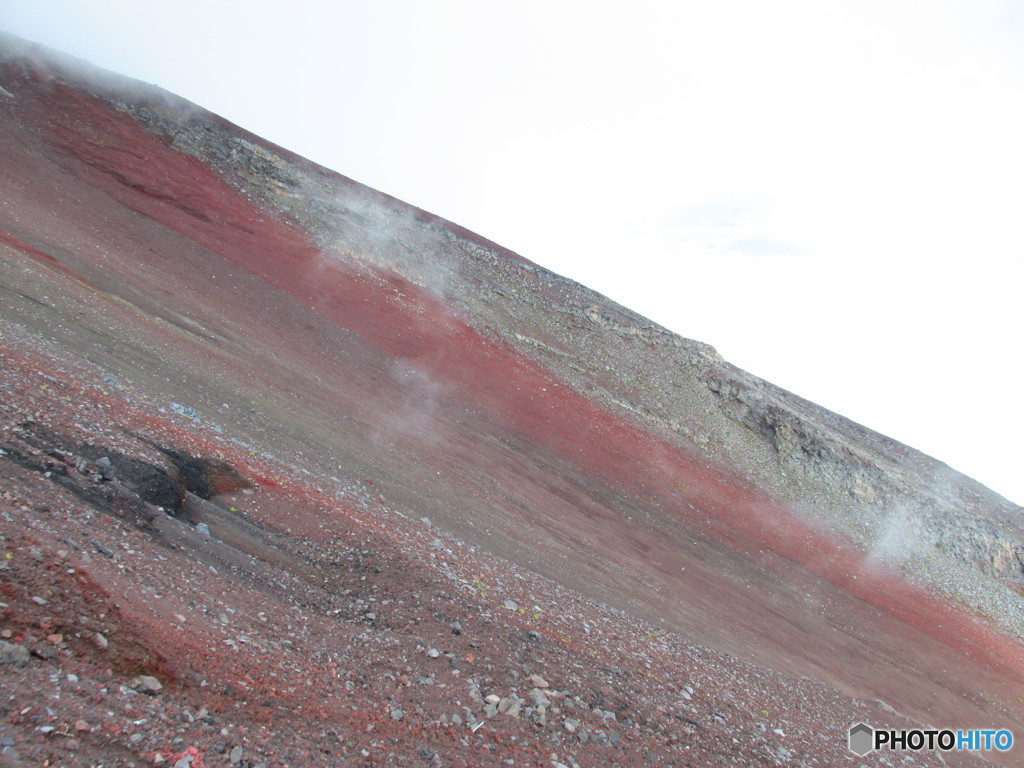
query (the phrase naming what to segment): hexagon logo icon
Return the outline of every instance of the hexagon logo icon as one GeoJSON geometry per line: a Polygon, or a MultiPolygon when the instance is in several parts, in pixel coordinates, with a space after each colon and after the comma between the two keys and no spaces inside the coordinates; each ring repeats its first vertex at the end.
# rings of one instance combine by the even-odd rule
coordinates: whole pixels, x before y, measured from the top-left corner
{"type": "Polygon", "coordinates": [[[873,751],[873,744],[874,740],[873,736],[874,730],[871,726],[861,722],[856,724],[849,729],[848,744],[850,750],[859,756],[864,756],[873,751]]]}

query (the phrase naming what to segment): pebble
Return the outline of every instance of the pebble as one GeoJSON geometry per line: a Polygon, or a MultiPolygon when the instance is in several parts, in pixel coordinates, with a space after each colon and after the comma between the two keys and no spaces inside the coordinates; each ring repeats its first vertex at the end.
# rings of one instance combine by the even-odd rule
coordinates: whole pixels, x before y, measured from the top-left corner
{"type": "Polygon", "coordinates": [[[500,699],[497,712],[515,717],[519,714],[521,707],[518,697],[514,696],[511,696],[500,699]]]}
{"type": "Polygon", "coordinates": [[[517,602],[507,598],[504,602],[504,607],[508,609],[513,611],[518,610],[519,606],[517,602]]]}
{"type": "Polygon", "coordinates": [[[528,695],[532,706],[540,710],[542,710],[550,705],[550,701],[547,695],[540,688],[533,688],[528,695]]]}
{"type": "Polygon", "coordinates": [[[209,539],[210,535],[210,530],[207,524],[200,522],[195,527],[196,532],[200,535],[209,539]]]}
{"type": "Polygon", "coordinates": [[[146,675],[136,677],[133,681],[132,686],[135,690],[152,695],[159,693],[163,687],[159,680],[154,677],[146,675]]]}
{"type": "Polygon", "coordinates": [[[101,650],[105,650],[109,647],[109,642],[103,634],[96,632],[93,638],[94,644],[101,650]]]}
{"type": "Polygon", "coordinates": [[[114,479],[114,470],[109,457],[104,456],[100,458],[96,462],[100,472],[101,478],[108,481],[114,479]]]}
{"type": "Polygon", "coordinates": [[[243,746],[237,745],[231,749],[229,756],[229,761],[232,766],[238,765],[241,761],[244,753],[243,746]]]}
{"type": "Polygon", "coordinates": [[[29,659],[29,652],[24,646],[4,641],[0,641],[0,664],[10,664],[17,667],[25,666],[29,659]]]}
{"type": "Polygon", "coordinates": [[[533,674],[528,679],[529,684],[538,689],[547,689],[551,686],[544,678],[537,674],[533,674]]]}
{"type": "Polygon", "coordinates": [[[440,656],[440,652],[435,648],[431,648],[426,651],[426,655],[430,658],[437,658],[440,656]]]}
{"type": "Polygon", "coordinates": [[[90,539],[90,543],[94,548],[98,552],[108,558],[113,558],[113,552],[105,545],[101,542],[95,539],[90,539]]]}

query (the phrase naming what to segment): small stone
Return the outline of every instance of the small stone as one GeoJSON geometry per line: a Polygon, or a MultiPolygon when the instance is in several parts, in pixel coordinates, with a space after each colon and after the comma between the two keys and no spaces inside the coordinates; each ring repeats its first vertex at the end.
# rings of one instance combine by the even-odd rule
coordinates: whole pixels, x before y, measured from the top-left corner
{"type": "Polygon", "coordinates": [[[435,648],[431,648],[426,651],[426,655],[430,658],[437,658],[440,656],[440,652],[435,648]]]}
{"type": "Polygon", "coordinates": [[[200,522],[195,527],[196,533],[205,538],[210,538],[210,530],[207,524],[200,522]]]}
{"type": "Polygon", "coordinates": [[[96,462],[102,479],[108,481],[114,479],[114,469],[109,458],[105,456],[100,458],[96,462]]]}
{"type": "Polygon", "coordinates": [[[501,701],[501,697],[495,694],[490,694],[483,699],[488,703],[497,705],[501,701]]]}
{"type": "Polygon", "coordinates": [[[85,721],[80,719],[75,722],[74,727],[75,730],[80,732],[85,731],[91,731],[91,726],[85,721]]]}
{"type": "Polygon", "coordinates": [[[576,733],[580,725],[580,721],[575,719],[565,719],[563,726],[565,731],[571,734],[576,733]]]}
{"type": "Polygon", "coordinates": [[[518,697],[514,696],[510,696],[501,699],[498,705],[498,712],[504,714],[515,717],[519,714],[521,707],[518,697]]]}
{"type": "Polygon", "coordinates": [[[244,753],[243,746],[237,745],[231,749],[229,756],[230,765],[234,766],[238,765],[241,761],[244,753]]]}
{"type": "Polygon", "coordinates": [[[31,601],[39,605],[47,605],[48,601],[43,598],[39,596],[32,596],[31,601]]]}
{"type": "Polygon", "coordinates": [[[507,598],[504,602],[504,607],[508,609],[513,611],[518,610],[519,606],[517,602],[507,598]]]}
{"type": "Polygon", "coordinates": [[[59,633],[54,633],[47,636],[47,642],[53,645],[60,645],[63,641],[63,635],[59,633]]]}
{"type": "Polygon", "coordinates": [[[94,644],[101,650],[105,650],[109,647],[109,642],[103,634],[96,632],[93,638],[94,644]]]}
{"type": "Polygon", "coordinates": [[[132,686],[135,690],[151,695],[155,695],[161,691],[163,687],[159,680],[154,677],[146,675],[135,677],[132,686]]]}
{"type": "Polygon", "coordinates": [[[391,718],[396,721],[401,720],[404,716],[404,711],[400,709],[396,708],[391,711],[391,718]]]}
{"type": "Polygon", "coordinates": [[[71,751],[75,751],[80,748],[80,743],[77,739],[73,738],[69,738],[64,741],[63,745],[66,750],[71,751]]]}
{"type": "Polygon", "coordinates": [[[460,621],[456,620],[449,624],[453,634],[457,636],[461,634],[462,630],[462,626],[460,621]]]}
{"type": "Polygon", "coordinates": [[[539,709],[545,708],[550,705],[550,701],[547,695],[540,688],[533,688],[528,695],[532,706],[539,709]]]}
{"type": "Polygon", "coordinates": [[[113,558],[114,554],[108,547],[101,542],[95,539],[91,539],[90,543],[94,548],[98,552],[108,558],[113,558]]]}
{"type": "Polygon", "coordinates": [[[528,679],[529,684],[538,689],[547,689],[551,686],[544,678],[537,674],[533,674],[528,679]]]}
{"type": "Polygon", "coordinates": [[[0,641],[0,664],[10,664],[17,667],[25,666],[29,659],[29,653],[28,649],[21,645],[0,641]]]}

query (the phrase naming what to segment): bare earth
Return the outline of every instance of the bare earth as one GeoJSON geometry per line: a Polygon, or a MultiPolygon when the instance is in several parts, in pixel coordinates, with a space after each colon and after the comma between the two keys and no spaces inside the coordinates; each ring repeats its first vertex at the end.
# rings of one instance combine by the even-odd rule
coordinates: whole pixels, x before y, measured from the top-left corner
{"type": "MultiPolygon", "coordinates": [[[[508,345],[478,317],[468,317],[440,291],[386,268],[387,252],[339,253],[296,220],[271,209],[100,94],[34,63],[0,62],[0,196],[0,656],[0,765],[128,766],[532,765],[977,765],[982,755],[883,752],[859,759],[846,749],[846,730],[858,720],[889,727],[1011,728],[1024,739],[1024,646],[968,608],[904,580],[833,531],[814,525],[731,469],[674,446],[508,345]]],[[[423,219],[441,239],[472,237],[451,224],[423,219]]],[[[1018,748],[986,758],[1005,765],[1021,765],[1018,748]]]]}

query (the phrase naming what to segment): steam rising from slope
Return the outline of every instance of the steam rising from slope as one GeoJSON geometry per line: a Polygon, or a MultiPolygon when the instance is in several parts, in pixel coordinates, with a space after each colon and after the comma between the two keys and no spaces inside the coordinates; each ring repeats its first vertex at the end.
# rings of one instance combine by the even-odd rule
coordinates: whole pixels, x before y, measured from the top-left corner
{"type": "Polygon", "coordinates": [[[904,508],[900,506],[891,510],[874,539],[863,565],[869,571],[881,566],[897,567],[909,560],[923,555],[927,550],[924,532],[918,519],[904,508]]]}
{"type": "Polygon", "coordinates": [[[411,438],[427,445],[437,445],[440,440],[441,429],[436,417],[445,389],[442,383],[423,370],[404,360],[395,360],[388,367],[388,375],[402,394],[389,411],[382,413],[377,428],[371,437],[378,442],[384,442],[396,438],[411,438]]]}

